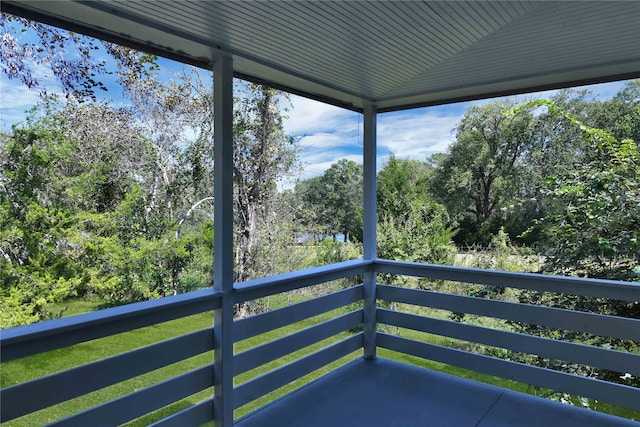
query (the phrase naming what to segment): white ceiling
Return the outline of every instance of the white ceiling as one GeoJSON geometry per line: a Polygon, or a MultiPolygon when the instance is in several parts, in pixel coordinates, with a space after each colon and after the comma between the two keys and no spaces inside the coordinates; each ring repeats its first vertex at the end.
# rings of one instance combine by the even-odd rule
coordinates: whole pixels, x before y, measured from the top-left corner
{"type": "Polygon", "coordinates": [[[640,1],[354,1],[70,1],[19,1],[3,0],[3,10],[166,56],[196,65],[209,67],[216,56],[224,52],[233,56],[236,75],[359,111],[367,103],[376,103],[379,112],[580,84],[640,77],[640,1]]]}

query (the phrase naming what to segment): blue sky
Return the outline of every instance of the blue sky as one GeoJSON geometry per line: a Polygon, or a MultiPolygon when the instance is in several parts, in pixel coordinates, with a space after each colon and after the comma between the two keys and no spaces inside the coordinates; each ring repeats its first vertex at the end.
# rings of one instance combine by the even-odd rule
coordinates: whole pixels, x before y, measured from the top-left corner
{"type": "MultiPolygon", "coordinates": [[[[332,164],[342,158],[347,158],[362,163],[362,118],[360,114],[292,95],[291,100],[293,106],[285,123],[285,130],[290,134],[299,136],[302,153],[303,179],[320,175],[332,164]]],[[[433,153],[444,152],[455,139],[454,129],[469,106],[494,101],[495,99],[452,104],[436,107],[429,107],[379,115],[377,125],[378,147],[378,167],[382,167],[391,153],[398,158],[424,160],[433,153]]],[[[624,81],[580,87],[589,90],[594,98],[606,99],[614,96],[624,84],[624,81]]],[[[547,91],[518,96],[515,100],[524,100],[550,98],[556,91],[547,91]]]]}
{"type": "MultiPolygon", "coordinates": [[[[344,157],[362,163],[362,116],[357,113],[297,96],[291,95],[291,107],[284,122],[286,134],[298,137],[301,149],[300,158],[302,168],[298,176],[284,178],[281,187],[290,187],[298,179],[305,179],[320,175],[332,164],[344,157]]],[[[378,118],[378,166],[382,167],[391,153],[398,158],[424,160],[433,153],[445,151],[455,138],[454,129],[469,106],[491,101],[491,100],[478,101],[381,114],[378,118]]],[[[10,80],[0,73],[0,129],[6,131],[25,118],[25,112],[38,101],[38,92],[24,87],[18,80],[10,80]]],[[[116,107],[127,104],[114,77],[106,76],[103,80],[109,89],[102,97],[111,100],[116,107]]],[[[586,86],[596,98],[609,98],[615,95],[622,86],[623,82],[586,86]]],[[[39,81],[51,91],[60,91],[46,66],[36,66],[35,71],[39,81]]],[[[160,65],[164,78],[168,79],[183,68],[182,64],[160,58],[160,65]]],[[[547,98],[553,95],[552,91],[521,96],[517,99],[547,98]]]]}

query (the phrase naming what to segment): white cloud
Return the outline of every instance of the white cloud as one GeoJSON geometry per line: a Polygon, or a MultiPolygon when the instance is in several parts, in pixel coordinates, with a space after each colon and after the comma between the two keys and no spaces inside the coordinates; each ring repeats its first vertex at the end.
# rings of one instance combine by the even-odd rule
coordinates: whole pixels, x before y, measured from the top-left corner
{"type": "Polygon", "coordinates": [[[383,114],[378,121],[378,153],[383,156],[389,152],[400,158],[423,160],[429,155],[435,152],[443,152],[455,140],[453,130],[463,114],[441,114],[436,107],[431,107],[410,112],[383,114]]]}
{"type": "Polygon", "coordinates": [[[0,74],[0,129],[5,130],[9,130],[13,124],[23,121],[25,117],[25,111],[35,105],[38,100],[38,91],[29,89],[17,80],[9,80],[4,74],[0,74]]]}
{"type": "MultiPolygon", "coordinates": [[[[330,133],[324,132],[319,132],[307,135],[301,138],[299,142],[300,147],[305,150],[314,150],[325,149],[343,146],[347,143],[346,139],[348,139],[345,135],[337,132],[330,133]]],[[[354,143],[358,141],[350,141],[354,143]]]]}
{"type": "Polygon", "coordinates": [[[284,127],[286,132],[291,135],[301,136],[310,135],[320,132],[337,133],[347,132],[355,127],[361,118],[360,114],[355,112],[338,107],[295,95],[291,95],[291,100],[292,108],[286,114],[287,118],[284,121],[284,127]]]}
{"type": "MultiPolygon", "coordinates": [[[[299,137],[300,157],[303,169],[299,179],[306,179],[320,175],[334,163],[343,158],[350,159],[362,164],[362,115],[354,112],[298,96],[291,96],[292,109],[287,113],[289,117],[284,121],[285,133],[299,137]]],[[[457,105],[443,108],[433,107],[395,113],[381,114],[378,119],[377,133],[378,139],[378,165],[382,166],[390,153],[400,158],[424,160],[433,153],[445,151],[453,141],[454,137],[452,130],[465,112],[466,106],[457,105]]]]}
{"type": "Polygon", "coordinates": [[[52,73],[48,67],[42,64],[37,64],[32,62],[30,65],[34,78],[39,82],[39,88],[34,88],[30,89],[17,79],[9,79],[4,73],[0,73],[0,129],[6,131],[10,129],[12,125],[21,122],[25,119],[27,110],[36,105],[39,99],[40,87],[46,88],[49,93],[55,95],[61,95],[62,93],[52,73]]]}
{"type": "Polygon", "coordinates": [[[362,165],[362,155],[350,154],[337,150],[326,151],[311,153],[301,156],[301,169],[298,175],[284,178],[279,184],[279,189],[289,189],[294,187],[296,182],[305,180],[320,176],[335,163],[342,159],[347,159],[362,165]]]}
{"type": "Polygon", "coordinates": [[[358,113],[298,96],[291,95],[292,108],[286,113],[287,117],[284,121],[284,130],[288,134],[299,138],[301,171],[298,177],[284,180],[281,184],[281,188],[290,188],[294,185],[296,180],[303,180],[322,175],[331,165],[344,158],[362,163],[362,116],[358,113]]]}

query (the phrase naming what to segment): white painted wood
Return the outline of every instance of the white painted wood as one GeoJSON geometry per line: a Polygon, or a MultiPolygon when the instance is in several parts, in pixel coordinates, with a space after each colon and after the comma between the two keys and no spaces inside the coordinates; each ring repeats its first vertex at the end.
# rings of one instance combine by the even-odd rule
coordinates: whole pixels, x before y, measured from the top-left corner
{"type": "Polygon", "coordinates": [[[379,347],[467,369],[478,372],[510,379],[541,387],[548,388],[602,401],[609,402],[635,409],[640,409],[640,389],[590,378],[500,359],[404,338],[378,332],[378,343],[379,347]]]}
{"type": "Polygon", "coordinates": [[[234,311],[233,290],[234,266],[233,247],[233,62],[231,57],[223,55],[216,58],[213,68],[214,78],[214,181],[214,289],[220,293],[221,302],[220,307],[214,311],[214,338],[215,422],[217,427],[231,427],[233,423],[233,320],[234,311]]]}
{"type": "Polygon", "coordinates": [[[260,397],[326,365],[361,348],[363,344],[362,339],[362,334],[360,333],[295,361],[275,370],[242,384],[236,388],[236,408],[240,407],[260,397]]]}
{"type": "Polygon", "coordinates": [[[220,303],[219,295],[213,289],[206,289],[185,294],[167,297],[155,300],[140,302],[79,315],[3,330],[0,341],[0,353],[4,362],[68,346],[82,342],[104,337],[171,320],[215,309],[220,303]]]}
{"type": "Polygon", "coordinates": [[[334,280],[361,274],[370,269],[371,265],[371,260],[356,259],[354,260],[292,272],[261,278],[254,279],[243,282],[239,282],[234,285],[235,295],[235,302],[238,303],[301,288],[323,283],[334,280]]]}
{"type": "Polygon", "coordinates": [[[507,349],[517,352],[533,354],[547,358],[582,364],[593,367],[601,368],[622,373],[629,373],[635,376],[640,376],[640,354],[618,351],[604,348],[544,338],[445,320],[425,317],[383,309],[378,309],[377,320],[381,323],[428,333],[507,349]]]}
{"type": "MultiPolygon", "coordinates": [[[[376,161],[377,153],[377,114],[375,105],[366,103],[363,115],[364,130],[363,135],[364,140],[363,171],[363,256],[364,260],[372,260],[376,258],[377,239],[376,235],[377,213],[376,193],[377,169],[376,161]]],[[[364,273],[363,311],[364,325],[364,357],[373,360],[376,356],[376,346],[375,342],[376,332],[376,322],[375,318],[376,304],[376,272],[371,269],[364,273]]]]}
{"type": "Polygon", "coordinates": [[[588,333],[595,335],[640,341],[640,319],[625,318],[563,309],[470,297],[380,285],[378,285],[378,298],[386,300],[431,307],[456,312],[473,314],[562,329],[588,333]]]}
{"type": "Polygon", "coordinates": [[[235,355],[234,366],[236,376],[277,359],[309,346],[343,332],[353,329],[362,324],[362,310],[357,310],[336,318],[318,324],[312,327],[287,335],[283,337],[255,347],[241,353],[235,355]]]}
{"type": "Polygon", "coordinates": [[[640,302],[640,282],[623,282],[610,280],[594,279],[547,275],[530,273],[520,273],[429,264],[376,259],[374,263],[374,270],[379,272],[462,282],[535,290],[586,296],[599,297],[635,302],[640,302]]]}
{"type": "Polygon", "coordinates": [[[237,320],[235,326],[235,340],[239,341],[309,318],[363,299],[362,298],[362,284],[323,296],[278,309],[256,315],[251,317],[237,320]]]}

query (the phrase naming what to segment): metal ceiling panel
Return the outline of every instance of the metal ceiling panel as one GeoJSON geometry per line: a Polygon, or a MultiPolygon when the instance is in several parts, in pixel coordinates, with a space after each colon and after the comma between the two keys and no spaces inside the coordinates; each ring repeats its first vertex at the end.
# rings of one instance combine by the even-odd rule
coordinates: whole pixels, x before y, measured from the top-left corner
{"type": "Polygon", "coordinates": [[[331,1],[314,2],[306,1],[83,1],[9,1],[2,2],[3,10],[142,49],[199,66],[210,67],[215,57],[223,53],[233,55],[236,75],[359,111],[368,103],[375,103],[380,111],[385,111],[536,90],[640,76],[640,1],[476,1],[458,2],[436,1],[387,1],[365,2],[331,1]]]}

